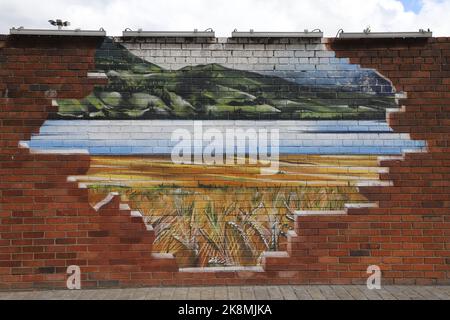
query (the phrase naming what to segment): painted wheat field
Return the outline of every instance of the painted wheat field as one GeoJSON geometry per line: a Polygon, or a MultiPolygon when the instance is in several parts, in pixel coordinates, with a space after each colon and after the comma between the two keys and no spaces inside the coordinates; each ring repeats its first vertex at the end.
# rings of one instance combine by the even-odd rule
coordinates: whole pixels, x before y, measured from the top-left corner
{"type": "Polygon", "coordinates": [[[378,180],[379,169],[376,156],[338,156],[291,155],[281,157],[279,172],[273,175],[261,175],[261,165],[224,165],[218,166],[173,164],[169,156],[97,156],[92,158],[90,171],[87,176],[76,178],[89,187],[91,204],[96,204],[112,191],[119,192],[123,202],[127,202],[133,210],[140,210],[156,231],[155,250],[164,253],[173,253],[181,268],[203,267],[255,266],[261,264],[261,257],[264,252],[284,250],[286,246],[287,233],[294,228],[295,212],[299,210],[340,210],[347,203],[368,201],[357,191],[357,184],[362,181],[378,180]]]}

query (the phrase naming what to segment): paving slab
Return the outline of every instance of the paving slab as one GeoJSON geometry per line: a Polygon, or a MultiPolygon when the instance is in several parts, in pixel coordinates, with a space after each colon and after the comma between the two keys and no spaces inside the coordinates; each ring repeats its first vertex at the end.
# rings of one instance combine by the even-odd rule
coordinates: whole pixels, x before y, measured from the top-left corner
{"type": "Polygon", "coordinates": [[[77,291],[61,290],[53,291],[0,292],[0,300],[450,300],[450,286],[383,286],[381,290],[370,290],[364,286],[315,285],[311,286],[237,286],[197,287],[120,289],[81,290],[77,291]]]}
{"type": "Polygon", "coordinates": [[[280,286],[284,299],[287,300],[298,300],[298,299],[293,288],[290,286],[282,286],[281,288],[280,286]]]}

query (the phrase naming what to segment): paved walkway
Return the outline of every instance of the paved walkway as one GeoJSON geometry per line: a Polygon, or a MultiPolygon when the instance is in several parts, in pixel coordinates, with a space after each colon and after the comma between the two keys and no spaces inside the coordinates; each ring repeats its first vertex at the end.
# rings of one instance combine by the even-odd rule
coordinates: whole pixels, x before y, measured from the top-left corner
{"type": "Polygon", "coordinates": [[[430,300],[450,300],[450,286],[386,286],[379,290],[369,290],[363,286],[272,286],[268,287],[260,286],[247,286],[243,287],[201,287],[177,288],[118,289],[89,290],[75,291],[46,291],[24,292],[0,292],[0,300],[74,300],[96,300],[100,299],[113,300],[237,300],[363,300],[430,300]]]}

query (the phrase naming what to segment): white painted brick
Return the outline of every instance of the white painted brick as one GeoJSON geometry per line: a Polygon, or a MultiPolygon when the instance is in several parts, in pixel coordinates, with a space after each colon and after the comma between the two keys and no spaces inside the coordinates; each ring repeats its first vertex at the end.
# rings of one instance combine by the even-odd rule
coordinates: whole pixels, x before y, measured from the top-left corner
{"type": "Polygon", "coordinates": [[[295,54],[294,52],[295,57],[314,57],[315,55],[314,51],[295,51],[295,54]]]}
{"type": "Polygon", "coordinates": [[[337,69],[337,66],[336,65],[326,64],[318,64],[317,66],[317,70],[324,71],[333,71],[337,69]]]}
{"type": "Polygon", "coordinates": [[[146,50],[156,49],[160,49],[161,47],[161,45],[157,43],[142,43],[141,45],[141,49],[146,50]]]}
{"type": "Polygon", "coordinates": [[[195,64],[196,62],[195,58],[193,57],[186,57],[185,60],[187,64],[195,64]]]}
{"type": "Polygon", "coordinates": [[[195,63],[200,64],[206,64],[207,58],[203,57],[196,57],[195,59],[195,63]]]}
{"type": "Polygon", "coordinates": [[[186,58],[184,57],[176,57],[175,60],[176,63],[186,63],[186,58]]]}
{"type": "Polygon", "coordinates": [[[125,46],[125,47],[130,50],[136,49],[140,49],[141,48],[141,44],[139,43],[127,43],[123,45],[125,46]]]}
{"type": "Polygon", "coordinates": [[[242,57],[228,57],[227,59],[227,63],[232,64],[244,64],[248,63],[248,58],[242,57]]]}
{"type": "Polygon", "coordinates": [[[263,44],[245,44],[245,49],[248,50],[265,50],[265,45],[263,44]]]}
{"type": "Polygon", "coordinates": [[[208,50],[202,50],[201,52],[201,56],[206,57],[210,57],[212,53],[212,51],[208,50]]]}
{"type": "Polygon", "coordinates": [[[156,54],[158,50],[154,50],[154,49],[152,50],[143,50],[143,56],[146,57],[152,57],[156,56],[156,54]]]}
{"type": "Polygon", "coordinates": [[[266,46],[265,44],[266,50],[285,50],[286,48],[286,46],[282,44],[267,44],[266,46]]]}
{"type": "Polygon", "coordinates": [[[335,56],[335,52],[333,51],[316,51],[315,56],[321,58],[334,58],[335,56]]]}
{"type": "Polygon", "coordinates": [[[253,52],[253,56],[258,57],[273,57],[274,55],[274,51],[270,50],[266,50],[264,51],[255,51],[253,52]]]}
{"type": "Polygon", "coordinates": [[[212,51],[211,54],[212,52],[212,57],[228,57],[230,52],[228,51],[212,51]]]}
{"type": "Polygon", "coordinates": [[[206,58],[206,62],[209,64],[216,63],[223,64],[227,63],[227,58],[222,58],[216,57],[214,58],[206,58]]]}
{"type": "Polygon", "coordinates": [[[274,65],[270,64],[257,64],[253,66],[253,70],[258,71],[273,71],[274,69],[274,65]]]}
{"type": "Polygon", "coordinates": [[[209,50],[192,50],[191,52],[191,56],[196,57],[210,57],[211,55],[211,51],[209,50]]]}
{"type": "Polygon", "coordinates": [[[286,44],[286,49],[289,50],[304,50],[306,49],[306,45],[304,44],[288,44],[287,46],[286,44]]]}
{"type": "Polygon", "coordinates": [[[177,57],[179,57],[184,56],[184,52],[181,50],[170,50],[170,56],[177,57]]]}
{"type": "Polygon", "coordinates": [[[155,57],[153,58],[152,58],[150,62],[152,62],[156,64],[163,63],[165,63],[165,58],[163,57],[155,57]]]}
{"type": "Polygon", "coordinates": [[[182,44],[182,49],[189,50],[200,50],[202,49],[202,45],[200,44],[182,44]]]}
{"type": "Polygon", "coordinates": [[[294,51],[290,50],[285,50],[281,51],[275,51],[274,54],[275,57],[293,57],[294,55],[294,51]]]}
{"type": "Polygon", "coordinates": [[[243,51],[234,50],[236,51],[232,51],[232,55],[235,57],[251,57],[252,55],[252,51],[242,50],[243,51]]]}
{"type": "Polygon", "coordinates": [[[156,50],[143,50],[143,55],[141,56],[146,57],[150,57],[155,56],[156,50]]]}
{"type": "Polygon", "coordinates": [[[281,65],[276,65],[275,68],[276,70],[283,71],[294,71],[295,69],[295,65],[283,64],[279,64],[281,65]]]}
{"type": "Polygon", "coordinates": [[[244,50],[244,45],[242,44],[233,44],[227,43],[223,45],[223,48],[226,50],[244,50]]]}
{"type": "Polygon", "coordinates": [[[171,51],[169,50],[157,50],[157,56],[161,56],[168,57],[172,56],[171,53],[171,51]]]}
{"type": "Polygon", "coordinates": [[[174,49],[181,50],[182,48],[182,47],[181,43],[165,43],[161,44],[161,49],[174,49]]]}
{"type": "Polygon", "coordinates": [[[301,71],[312,71],[316,70],[316,66],[311,64],[297,64],[299,65],[295,65],[295,69],[301,71]]]}
{"type": "Polygon", "coordinates": [[[309,58],[297,58],[297,62],[301,64],[307,64],[311,63],[309,58]]]}
{"type": "Polygon", "coordinates": [[[203,49],[212,50],[223,50],[224,48],[223,49],[223,44],[202,44],[203,49]]]}
{"type": "Polygon", "coordinates": [[[165,57],[164,59],[165,63],[170,63],[168,64],[172,63],[176,63],[175,57],[165,57]]]}
{"type": "Polygon", "coordinates": [[[322,51],[326,51],[326,46],[322,44],[307,44],[306,46],[306,50],[322,51]]]}

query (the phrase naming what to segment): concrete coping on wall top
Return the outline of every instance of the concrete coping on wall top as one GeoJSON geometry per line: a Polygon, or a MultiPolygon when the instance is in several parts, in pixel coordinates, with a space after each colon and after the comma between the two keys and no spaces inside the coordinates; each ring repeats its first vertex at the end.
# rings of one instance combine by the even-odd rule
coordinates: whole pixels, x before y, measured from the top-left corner
{"type": "Polygon", "coordinates": [[[417,38],[432,38],[432,32],[428,31],[420,31],[418,32],[343,32],[339,34],[339,39],[396,39],[417,38]]]}
{"type": "Polygon", "coordinates": [[[102,29],[98,30],[83,30],[79,29],[71,30],[65,30],[43,29],[33,29],[15,28],[11,28],[10,31],[10,35],[16,35],[39,36],[75,36],[106,37],[106,31],[102,29]]]}
{"type": "Polygon", "coordinates": [[[159,43],[202,44],[322,44],[330,42],[328,38],[312,37],[185,37],[181,36],[175,37],[164,37],[152,36],[131,37],[112,37],[114,42],[121,43],[159,43]]]}
{"type": "MultiPolygon", "coordinates": [[[[129,37],[156,37],[171,38],[175,37],[188,38],[215,38],[215,31],[145,31],[141,30],[135,31],[129,30],[125,30],[122,35],[124,38],[129,37]]],[[[290,32],[289,32],[255,32],[252,30],[248,32],[233,31],[231,38],[323,38],[323,32],[319,31],[290,32]]]]}
{"type": "Polygon", "coordinates": [[[140,30],[136,31],[128,30],[124,30],[123,33],[123,37],[166,37],[170,38],[174,37],[195,38],[215,38],[215,31],[198,31],[197,30],[191,31],[146,31],[140,30]]]}
{"type": "Polygon", "coordinates": [[[233,38],[290,38],[323,38],[323,32],[319,31],[315,31],[307,32],[309,31],[301,32],[253,32],[255,31],[245,32],[235,31],[231,34],[233,38]]]}

